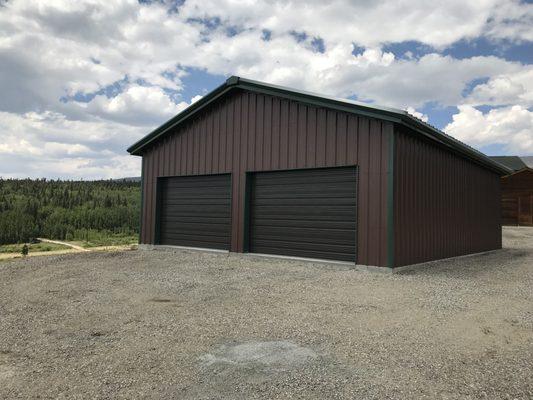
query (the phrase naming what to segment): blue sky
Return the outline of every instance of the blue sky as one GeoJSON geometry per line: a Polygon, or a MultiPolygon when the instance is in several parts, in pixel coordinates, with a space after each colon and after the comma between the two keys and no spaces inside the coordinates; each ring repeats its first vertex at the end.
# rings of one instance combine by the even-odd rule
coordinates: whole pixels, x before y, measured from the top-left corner
{"type": "Polygon", "coordinates": [[[0,176],[88,179],[133,176],[140,174],[140,159],[127,155],[125,148],[223,82],[230,74],[325,94],[404,109],[489,155],[533,155],[533,4],[522,1],[479,1],[451,0],[440,4],[414,0],[362,2],[337,0],[333,2],[307,0],[267,2],[263,1],[206,0],[178,1],[97,0],[72,1],[0,0],[0,150],[0,176]]]}

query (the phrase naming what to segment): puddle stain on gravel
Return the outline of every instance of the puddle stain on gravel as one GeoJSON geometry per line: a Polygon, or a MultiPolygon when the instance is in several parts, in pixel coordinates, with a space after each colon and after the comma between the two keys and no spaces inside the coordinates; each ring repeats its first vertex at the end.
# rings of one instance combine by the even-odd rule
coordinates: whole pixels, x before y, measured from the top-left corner
{"type": "Polygon", "coordinates": [[[9,366],[0,364],[0,381],[4,379],[10,378],[16,375],[14,369],[10,368],[9,366]]]}
{"type": "Polygon", "coordinates": [[[14,376],[15,376],[15,372],[14,368],[9,365],[11,360],[11,351],[7,350],[0,350],[0,382],[3,380],[10,378],[14,376]]]}
{"type": "Polygon", "coordinates": [[[149,302],[162,303],[169,303],[173,301],[172,299],[164,298],[152,298],[148,300],[149,302]]]}
{"type": "Polygon", "coordinates": [[[306,347],[303,347],[288,341],[250,341],[247,342],[221,346],[211,353],[204,354],[199,358],[201,365],[205,367],[216,366],[225,366],[229,367],[236,366],[257,366],[269,368],[284,369],[299,366],[315,360],[319,357],[314,351],[306,347]]]}

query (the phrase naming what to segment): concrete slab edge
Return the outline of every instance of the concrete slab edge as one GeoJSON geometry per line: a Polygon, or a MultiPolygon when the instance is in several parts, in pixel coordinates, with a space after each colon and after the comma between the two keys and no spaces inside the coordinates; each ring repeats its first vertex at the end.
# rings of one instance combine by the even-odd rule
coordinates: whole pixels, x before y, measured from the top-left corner
{"type": "Polygon", "coordinates": [[[319,264],[335,266],[341,266],[348,267],[353,269],[356,267],[354,263],[350,262],[330,260],[309,258],[300,257],[268,254],[258,253],[230,253],[235,255],[244,256],[250,258],[265,259],[263,258],[277,259],[291,261],[297,261],[317,263],[319,264]]]}
{"type": "MultiPolygon", "coordinates": [[[[434,266],[434,264],[442,262],[474,257],[478,256],[491,254],[499,252],[504,251],[504,249],[497,249],[481,252],[468,254],[457,256],[440,259],[428,261],[420,263],[397,267],[391,269],[391,273],[398,273],[417,270],[427,268],[434,266]]],[[[382,268],[381,266],[376,268],[382,268]]]]}
{"type": "Polygon", "coordinates": [[[215,253],[222,254],[229,254],[229,250],[225,250],[206,248],[192,247],[184,246],[162,245],[140,244],[138,246],[139,250],[147,251],[156,250],[168,251],[179,250],[183,250],[201,252],[215,253]]]}
{"type": "Polygon", "coordinates": [[[393,268],[389,267],[385,267],[355,264],[350,262],[330,260],[309,258],[291,256],[277,255],[258,253],[235,253],[224,250],[182,246],[161,245],[139,244],[138,250],[153,250],[172,251],[179,250],[203,252],[223,254],[235,256],[262,259],[267,258],[291,261],[309,262],[314,263],[332,266],[336,266],[347,267],[359,271],[367,272],[391,274],[422,269],[431,267],[440,262],[479,256],[503,251],[503,249],[498,249],[435,260],[393,268]]]}

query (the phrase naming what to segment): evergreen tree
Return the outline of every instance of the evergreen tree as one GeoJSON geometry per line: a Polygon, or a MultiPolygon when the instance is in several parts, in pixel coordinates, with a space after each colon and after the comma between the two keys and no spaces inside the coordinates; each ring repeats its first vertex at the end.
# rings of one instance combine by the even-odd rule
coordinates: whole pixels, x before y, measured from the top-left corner
{"type": "Polygon", "coordinates": [[[67,236],[72,236],[79,232],[82,238],[87,235],[87,231],[135,234],[138,229],[138,217],[140,210],[140,186],[138,182],[90,181],[29,180],[0,179],[0,244],[21,243],[40,236],[63,240],[67,236]],[[83,229],[85,234],[80,233],[83,229]]]}

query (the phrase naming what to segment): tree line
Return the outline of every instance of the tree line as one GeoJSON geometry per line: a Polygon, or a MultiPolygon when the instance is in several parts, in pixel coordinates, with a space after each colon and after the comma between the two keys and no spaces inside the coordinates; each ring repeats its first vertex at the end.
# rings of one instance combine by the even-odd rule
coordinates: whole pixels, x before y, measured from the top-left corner
{"type": "Polygon", "coordinates": [[[98,181],[67,181],[40,179],[36,180],[28,179],[0,179],[0,244],[23,243],[37,237],[43,237],[61,240],[82,240],[88,230],[103,232],[111,234],[137,234],[139,227],[140,203],[140,182],[104,180],[98,181]]]}

